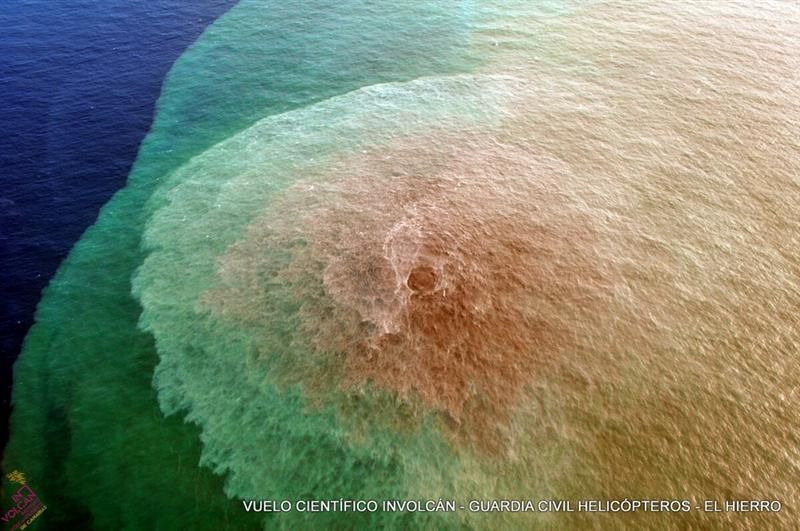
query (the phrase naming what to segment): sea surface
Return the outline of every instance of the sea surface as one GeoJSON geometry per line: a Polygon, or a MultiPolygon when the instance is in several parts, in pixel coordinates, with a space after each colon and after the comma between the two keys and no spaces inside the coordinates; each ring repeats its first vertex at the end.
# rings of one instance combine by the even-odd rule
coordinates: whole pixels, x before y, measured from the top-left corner
{"type": "Polygon", "coordinates": [[[155,119],[123,187],[79,240],[46,290],[15,372],[14,411],[4,467],[24,469],[48,507],[43,526],[109,529],[394,528],[476,529],[792,528],[800,517],[800,365],[800,7],[795,1],[504,1],[400,2],[243,0],[212,24],[176,62],[165,79],[155,119]],[[246,512],[241,500],[343,499],[500,500],[686,500],[689,510],[616,512],[246,512]],[[781,512],[705,513],[705,500],[778,500],[781,512]]]}
{"type": "Polygon", "coordinates": [[[124,183],[153,117],[161,84],[173,62],[209,23],[235,3],[231,0],[206,0],[190,3],[171,0],[143,1],[11,0],[0,3],[0,123],[5,131],[0,137],[0,334],[0,386],[2,390],[2,412],[0,423],[0,445],[6,446],[12,365],[18,354],[42,290],[84,230],[95,221],[99,209],[124,183]]]}

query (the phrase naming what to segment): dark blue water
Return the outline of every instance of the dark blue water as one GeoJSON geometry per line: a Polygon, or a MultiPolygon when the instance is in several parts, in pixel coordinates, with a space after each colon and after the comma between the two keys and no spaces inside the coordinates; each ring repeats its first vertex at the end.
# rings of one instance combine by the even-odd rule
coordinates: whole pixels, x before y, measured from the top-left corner
{"type": "Polygon", "coordinates": [[[199,35],[205,27],[234,4],[236,0],[2,0],[0,8],[0,212],[0,446],[6,446],[12,362],[17,358],[42,290],[79,236],[95,219],[101,206],[124,184],[140,144],[151,123],[161,84],[172,63],[199,35]]]}

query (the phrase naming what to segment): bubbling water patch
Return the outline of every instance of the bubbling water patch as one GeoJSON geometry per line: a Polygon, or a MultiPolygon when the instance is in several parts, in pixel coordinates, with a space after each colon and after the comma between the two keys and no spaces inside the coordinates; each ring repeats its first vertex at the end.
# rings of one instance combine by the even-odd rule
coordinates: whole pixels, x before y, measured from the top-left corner
{"type": "Polygon", "coordinates": [[[501,448],[501,426],[519,402],[526,384],[544,360],[573,351],[582,313],[599,312],[612,279],[593,252],[596,234],[591,218],[568,192],[569,170],[564,165],[529,148],[505,143],[490,133],[474,130],[407,137],[335,161],[320,181],[297,183],[271,202],[266,213],[253,222],[242,239],[230,247],[218,262],[221,284],[203,298],[212,311],[259,327],[262,313],[253,301],[264,301],[275,280],[289,283],[298,301],[302,334],[311,344],[314,361],[286,362],[277,378],[328,392],[338,389],[365,391],[367,382],[402,400],[443,414],[456,435],[486,448],[501,448]],[[309,364],[316,369],[295,380],[298,365],[309,364]],[[276,262],[276,253],[291,248],[290,257],[276,262]],[[331,380],[334,373],[334,389],[315,383],[331,380]]]}

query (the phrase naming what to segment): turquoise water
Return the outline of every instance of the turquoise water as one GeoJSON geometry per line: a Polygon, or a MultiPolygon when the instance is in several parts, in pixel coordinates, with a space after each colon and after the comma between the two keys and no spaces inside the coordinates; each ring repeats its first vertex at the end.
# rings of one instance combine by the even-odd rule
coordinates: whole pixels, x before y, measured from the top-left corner
{"type": "MultiPolygon", "coordinates": [[[[783,310],[797,305],[796,212],[798,154],[795,6],[777,1],[760,11],[738,2],[703,7],[687,2],[458,2],[448,3],[290,2],[243,1],[211,27],[176,63],[165,83],[156,119],[128,181],[72,252],[47,290],[15,374],[13,431],[6,466],[24,470],[48,505],[44,526],[108,529],[369,528],[592,528],[603,522],[590,514],[360,513],[248,514],[241,499],[568,499],[766,497],[792,502],[796,415],[785,409],[799,376],[789,353],[798,346],[796,318],[783,310]]],[[[789,509],[772,520],[686,515],[615,515],[620,526],[787,524],[793,515],[789,509]]]]}

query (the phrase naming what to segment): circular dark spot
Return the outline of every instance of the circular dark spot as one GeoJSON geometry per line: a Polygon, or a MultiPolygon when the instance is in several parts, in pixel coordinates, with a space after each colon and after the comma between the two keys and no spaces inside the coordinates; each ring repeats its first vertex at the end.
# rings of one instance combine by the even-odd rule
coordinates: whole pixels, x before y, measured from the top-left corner
{"type": "Polygon", "coordinates": [[[407,281],[407,286],[414,291],[425,292],[430,292],[435,288],[437,279],[434,269],[428,266],[418,266],[413,269],[410,274],[407,281]]]}

